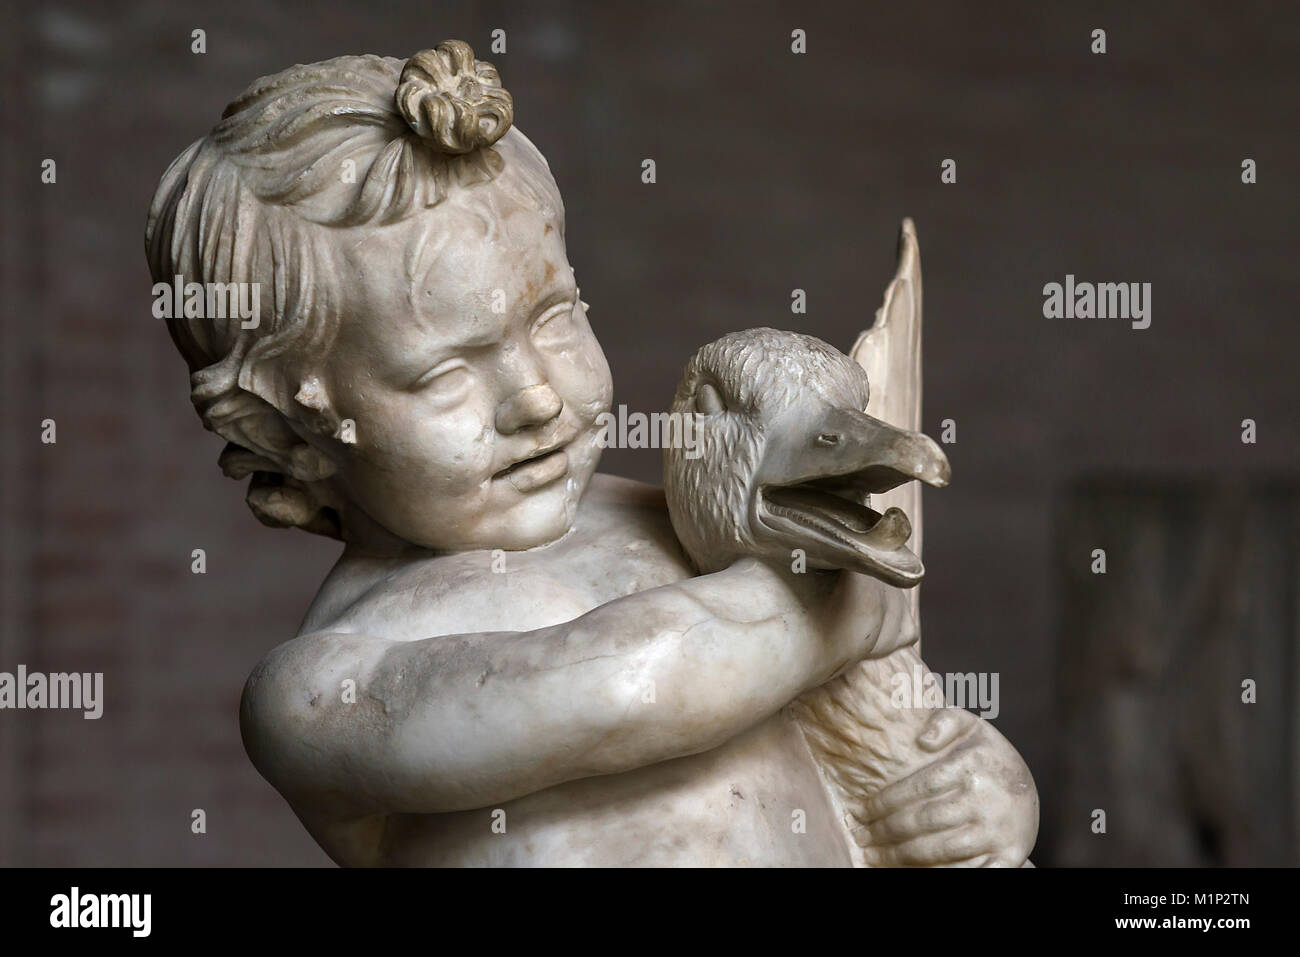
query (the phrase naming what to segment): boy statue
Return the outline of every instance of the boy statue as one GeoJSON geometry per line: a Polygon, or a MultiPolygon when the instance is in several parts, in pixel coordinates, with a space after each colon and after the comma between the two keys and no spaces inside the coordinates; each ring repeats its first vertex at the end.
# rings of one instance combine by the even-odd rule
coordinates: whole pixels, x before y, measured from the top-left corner
{"type": "Polygon", "coordinates": [[[247,680],[240,723],[249,756],[331,857],[342,865],[1024,865],[1037,833],[1037,796],[1023,760],[993,728],[965,710],[892,706],[889,677],[920,666],[908,593],[868,574],[809,570],[747,556],[699,575],[679,545],[660,489],[595,472],[612,379],[565,254],[563,204],[545,158],[513,124],[513,103],[494,68],[454,40],[408,58],[342,57],[261,78],[227,108],[219,125],[176,158],[161,180],[149,214],[145,243],[155,283],[261,284],[256,320],[193,311],[168,326],[191,371],[191,398],[206,427],[227,440],[219,463],[228,476],[251,479],[247,502],[262,522],[335,536],[346,544],[294,638],[271,651],[247,680]],[[794,713],[853,670],[878,689],[874,721],[814,741],[794,713]],[[815,755],[836,751],[863,773],[831,774],[815,755]]]}

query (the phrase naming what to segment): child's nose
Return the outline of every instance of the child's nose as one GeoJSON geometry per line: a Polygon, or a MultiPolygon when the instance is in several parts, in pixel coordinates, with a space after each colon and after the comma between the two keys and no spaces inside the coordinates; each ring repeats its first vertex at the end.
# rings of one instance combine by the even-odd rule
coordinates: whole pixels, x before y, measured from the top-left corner
{"type": "Polygon", "coordinates": [[[527,428],[545,424],[559,415],[563,407],[563,401],[548,384],[543,383],[523,388],[500,404],[495,412],[495,427],[500,434],[510,434],[527,428]]]}

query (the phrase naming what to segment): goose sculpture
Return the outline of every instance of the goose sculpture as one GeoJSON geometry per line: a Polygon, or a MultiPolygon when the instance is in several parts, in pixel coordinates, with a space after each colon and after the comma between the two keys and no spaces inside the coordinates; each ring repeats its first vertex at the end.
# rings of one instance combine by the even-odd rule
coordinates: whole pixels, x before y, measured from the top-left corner
{"type": "MultiPolygon", "coordinates": [[[[664,449],[664,487],[672,525],[687,555],[702,574],[717,571],[746,555],[792,566],[801,553],[810,568],[851,570],[908,589],[917,585],[925,573],[919,556],[907,544],[919,540],[919,483],[941,488],[950,481],[950,464],[936,442],[919,432],[920,271],[916,237],[910,221],[903,222],[898,270],[873,327],[861,334],[850,358],[814,336],[763,328],[730,334],[700,349],[688,363],[675,394],[672,412],[693,417],[695,442],[664,449]],[[871,394],[868,369],[890,379],[891,399],[871,394]],[[868,408],[907,425],[893,424],[867,412],[868,408]]],[[[866,660],[796,700],[788,711],[801,730],[846,829],[854,865],[871,866],[881,859],[873,854],[868,801],[879,790],[934,760],[935,755],[916,740],[942,699],[900,707],[893,694],[901,674],[911,682],[924,666],[915,648],[904,648],[885,658],[866,660]]]]}

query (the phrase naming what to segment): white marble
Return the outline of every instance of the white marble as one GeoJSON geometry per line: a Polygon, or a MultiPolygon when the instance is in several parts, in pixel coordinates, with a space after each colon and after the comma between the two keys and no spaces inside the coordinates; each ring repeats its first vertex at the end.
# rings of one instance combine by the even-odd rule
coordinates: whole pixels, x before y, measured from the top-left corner
{"type": "Polygon", "coordinates": [[[343,865],[1023,865],[1037,833],[1037,798],[1025,763],[991,725],[962,710],[894,706],[891,677],[919,665],[914,590],[922,566],[907,542],[920,513],[888,506],[917,500],[915,479],[942,486],[950,473],[940,448],[918,432],[920,280],[914,233],[906,227],[898,276],[876,323],[849,358],[810,338],[759,330],[701,350],[682,382],[676,405],[702,422],[700,457],[666,453],[666,490],[595,473],[611,378],[565,253],[563,206],[543,156],[513,125],[513,103],[493,68],[454,41],[404,60],[359,56],[300,66],[257,82],[165,173],[150,213],[146,244],[155,281],[252,282],[267,290],[257,325],[214,316],[172,320],[169,327],[192,372],[192,399],[206,426],[227,440],[221,463],[230,476],[250,478],[249,504],[262,521],[333,535],[347,543],[295,637],[271,651],[250,676],[240,714],[248,754],[329,854],[343,865]],[[866,368],[886,380],[869,401],[866,368]],[[901,410],[880,411],[881,395],[895,395],[901,410]]]}

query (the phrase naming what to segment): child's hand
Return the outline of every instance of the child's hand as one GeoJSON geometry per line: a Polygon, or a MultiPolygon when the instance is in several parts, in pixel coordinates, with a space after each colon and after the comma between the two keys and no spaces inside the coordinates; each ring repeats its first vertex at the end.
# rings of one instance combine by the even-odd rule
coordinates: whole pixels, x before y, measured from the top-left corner
{"type": "Polygon", "coordinates": [[[940,755],[935,761],[883,789],[867,800],[865,817],[860,817],[855,836],[873,866],[1023,866],[1035,842],[1038,823],[1038,798],[1028,769],[1012,745],[986,722],[964,709],[937,709],[916,739],[917,747],[940,755]]]}

